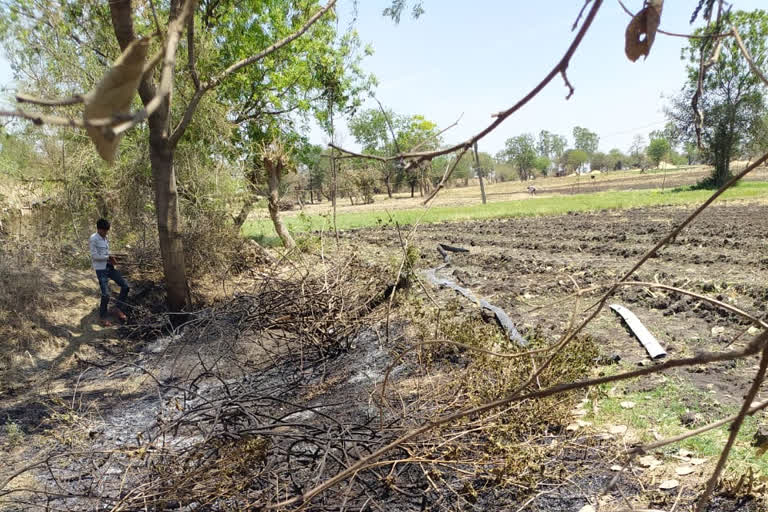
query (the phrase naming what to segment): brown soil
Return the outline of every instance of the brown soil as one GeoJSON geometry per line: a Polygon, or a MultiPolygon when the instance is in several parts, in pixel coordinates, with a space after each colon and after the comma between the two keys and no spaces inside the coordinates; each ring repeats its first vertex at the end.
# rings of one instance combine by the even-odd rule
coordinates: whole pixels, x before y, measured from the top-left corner
{"type": "MultiPolygon", "coordinates": [[[[468,248],[471,252],[453,254],[451,264],[456,282],[505,310],[524,334],[537,330],[553,337],[565,331],[573,311],[574,301],[560,302],[577,290],[612,283],[622,276],[642,255],[692,211],[692,207],[660,207],[551,217],[489,220],[421,226],[414,241],[422,252],[422,267],[433,268],[443,262],[435,248],[438,242],[468,248]]],[[[732,202],[710,208],[633,276],[636,281],[656,282],[682,288],[724,301],[765,320],[768,295],[768,206],[757,203],[732,202]]],[[[703,301],[671,292],[643,287],[621,288],[609,303],[621,303],[635,313],[674,358],[704,350],[721,350],[741,334],[733,346],[739,346],[753,337],[745,333],[751,323],[703,301]]],[[[680,371],[697,387],[714,394],[720,402],[730,404],[738,402],[750,380],[754,359],[680,371]]],[[[642,346],[612,311],[607,308],[584,331],[597,341],[605,355],[640,364],[652,364],[642,346]]],[[[397,249],[398,239],[389,228],[344,234],[376,258],[377,245],[397,249]]],[[[596,290],[582,297],[581,308],[593,303],[599,296],[596,290]]],[[[451,297],[453,292],[441,291],[442,296],[451,297]]]]}

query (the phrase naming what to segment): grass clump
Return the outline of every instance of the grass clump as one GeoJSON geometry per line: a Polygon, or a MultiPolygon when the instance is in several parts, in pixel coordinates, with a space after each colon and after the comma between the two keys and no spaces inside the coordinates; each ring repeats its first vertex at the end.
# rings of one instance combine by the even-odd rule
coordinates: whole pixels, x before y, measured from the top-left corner
{"type": "Polygon", "coordinates": [[[20,426],[16,422],[11,421],[9,417],[4,425],[4,432],[7,442],[11,448],[19,446],[23,441],[25,436],[24,432],[20,426]]]}
{"type": "MultiPolygon", "coordinates": [[[[678,377],[662,375],[652,381],[647,381],[641,385],[636,381],[626,384],[601,386],[591,414],[587,418],[598,428],[612,424],[627,425],[634,439],[640,443],[650,443],[658,439],[676,436],[737,413],[739,406],[720,404],[711,394],[697,388],[692,384],[678,377]],[[635,405],[631,408],[621,407],[622,402],[631,402],[635,405]],[[695,423],[684,424],[684,417],[695,423]]],[[[726,476],[741,475],[749,472],[762,477],[768,477],[768,460],[751,444],[761,418],[747,415],[729,459],[726,476]]],[[[681,449],[689,450],[699,457],[708,458],[712,464],[717,460],[727,440],[729,433],[729,424],[659,449],[658,453],[673,456],[681,449]]],[[[622,370],[622,365],[618,365],[615,371],[622,370]]]]}
{"type": "MultiPolygon", "coordinates": [[[[548,348],[553,343],[534,329],[525,334],[528,347],[521,347],[507,337],[496,323],[474,310],[465,310],[456,301],[440,311],[439,320],[435,328],[436,311],[419,306],[415,308],[414,319],[424,340],[449,340],[455,343],[424,344],[419,357],[430,373],[445,373],[446,383],[441,395],[451,408],[438,410],[440,414],[482,405],[507,396],[522,388],[524,393],[538,387],[543,388],[580,379],[589,374],[598,353],[596,344],[588,337],[574,339],[565,350],[560,351],[528,388],[524,386],[552,353],[537,354],[536,361],[525,351],[548,348]],[[500,357],[484,351],[505,354],[518,357],[500,357]]],[[[532,489],[544,478],[560,479],[560,469],[557,459],[562,447],[530,441],[535,438],[563,432],[576,401],[576,392],[570,392],[545,398],[511,403],[501,411],[497,409],[443,428],[440,432],[439,450],[428,452],[426,456],[476,464],[486,468],[475,475],[476,480],[532,489]],[[473,434],[460,434],[469,429],[473,434]]],[[[468,487],[466,499],[473,498],[468,487]]]]}

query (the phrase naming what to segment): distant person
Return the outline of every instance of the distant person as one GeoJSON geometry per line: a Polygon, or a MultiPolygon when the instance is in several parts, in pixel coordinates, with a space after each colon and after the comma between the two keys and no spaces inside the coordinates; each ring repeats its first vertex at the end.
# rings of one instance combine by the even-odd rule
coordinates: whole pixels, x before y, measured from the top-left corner
{"type": "Polygon", "coordinates": [[[536,195],[536,187],[531,185],[527,187],[527,190],[530,195],[536,195]]]}
{"type": "MultiPolygon", "coordinates": [[[[115,268],[117,261],[116,257],[110,254],[107,236],[110,229],[110,222],[103,218],[97,221],[97,232],[91,235],[89,239],[89,246],[92,262],[92,266],[96,273],[101,293],[101,299],[99,312],[101,325],[108,327],[112,325],[108,318],[108,306],[110,295],[109,280],[112,279],[121,288],[117,304],[124,304],[130,288],[120,273],[115,268]]],[[[114,307],[111,312],[120,320],[125,321],[127,316],[118,307],[114,307]]]]}

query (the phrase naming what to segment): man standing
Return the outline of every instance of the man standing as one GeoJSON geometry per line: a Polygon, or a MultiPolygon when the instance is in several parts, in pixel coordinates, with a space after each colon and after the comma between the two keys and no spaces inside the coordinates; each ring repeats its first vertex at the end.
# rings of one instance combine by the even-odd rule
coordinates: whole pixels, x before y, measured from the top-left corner
{"type": "MultiPolygon", "coordinates": [[[[101,324],[106,327],[112,326],[107,317],[107,309],[110,295],[109,280],[111,279],[120,286],[121,290],[118,299],[120,305],[124,304],[129,291],[129,286],[114,266],[117,262],[116,258],[110,254],[107,236],[111,224],[104,218],[97,220],[97,232],[90,236],[89,245],[93,269],[95,270],[101,291],[101,300],[99,313],[101,324]]],[[[111,312],[122,321],[126,320],[126,315],[116,306],[111,312]]]]}

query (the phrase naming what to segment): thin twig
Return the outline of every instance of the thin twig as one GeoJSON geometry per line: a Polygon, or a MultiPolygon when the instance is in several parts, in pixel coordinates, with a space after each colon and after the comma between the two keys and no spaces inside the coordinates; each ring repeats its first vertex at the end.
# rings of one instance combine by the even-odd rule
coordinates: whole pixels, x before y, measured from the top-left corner
{"type": "MultiPolygon", "coordinates": [[[[485,128],[465,141],[455,145],[433,151],[423,152],[408,152],[384,158],[384,160],[409,159],[414,159],[418,161],[430,160],[436,157],[459,151],[471,146],[489,134],[513,114],[519,110],[535,97],[557,76],[566,70],[572,58],[590,27],[604,0],[595,0],[580,29],[561,59],[547,75],[527,94],[510,108],[493,114],[494,120],[485,128]]],[[[357,155],[367,158],[374,158],[370,155],[357,155]]],[[[345,150],[346,154],[350,152],[345,150]]]]}

